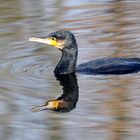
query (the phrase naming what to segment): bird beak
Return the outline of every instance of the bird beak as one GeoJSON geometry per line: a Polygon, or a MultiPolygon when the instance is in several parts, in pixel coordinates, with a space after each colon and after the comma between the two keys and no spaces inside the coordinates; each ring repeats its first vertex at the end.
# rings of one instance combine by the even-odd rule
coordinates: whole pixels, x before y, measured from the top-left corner
{"type": "Polygon", "coordinates": [[[34,107],[33,106],[32,111],[36,112],[46,110],[55,110],[59,108],[59,101],[55,100],[51,100],[53,101],[48,101],[45,105],[41,106],[34,107]]]}
{"type": "Polygon", "coordinates": [[[53,46],[59,49],[63,49],[64,47],[64,41],[57,41],[55,38],[55,40],[51,38],[53,37],[41,38],[31,37],[31,39],[30,37],[28,41],[33,42],[37,42],[42,43],[53,46]]]}

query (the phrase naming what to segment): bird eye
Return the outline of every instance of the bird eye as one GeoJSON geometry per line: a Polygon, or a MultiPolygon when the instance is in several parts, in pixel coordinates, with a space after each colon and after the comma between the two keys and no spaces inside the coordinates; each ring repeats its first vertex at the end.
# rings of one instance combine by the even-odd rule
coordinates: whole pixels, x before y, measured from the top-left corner
{"type": "Polygon", "coordinates": [[[56,38],[54,37],[50,37],[50,39],[56,41],[56,38]]]}

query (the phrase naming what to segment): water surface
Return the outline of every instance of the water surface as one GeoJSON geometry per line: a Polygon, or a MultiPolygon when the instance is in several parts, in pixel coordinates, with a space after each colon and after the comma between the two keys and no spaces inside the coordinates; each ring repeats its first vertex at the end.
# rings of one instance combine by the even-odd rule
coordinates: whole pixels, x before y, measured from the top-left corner
{"type": "Polygon", "coordinates": [[[52,47],[47,47],[43,44],[28,43],[28,38],[32,36],[45,36],[54,31],[61,29],[69,30],[75,34],[79,48],[78,64],[94,59],[102,57],[140,57],[140,4],[139,0],[126,0],[122,1],[102,0],[59,0],[42,0],[38,1],[30,0],[19,0],[9,1],[0,0],[0,138],[3,140],[47,140],[69,140],[73,139],[82,140],[89,140],[93,139],[100,140],[136,140],[140,139],[140,83],[139,73],[119,76],[89,76],[80,74],[76,74],[79,88],[79,99],[76,108],[67,113],[61,113],[50,111],[43,111],[36,114],[30,110],[32,106],[41,105],[46,101],[51,99],[55,99],[63,93],[62,86],[59,81],[55,78],[53,71],[61,55],[60,51],[52,47]]]}

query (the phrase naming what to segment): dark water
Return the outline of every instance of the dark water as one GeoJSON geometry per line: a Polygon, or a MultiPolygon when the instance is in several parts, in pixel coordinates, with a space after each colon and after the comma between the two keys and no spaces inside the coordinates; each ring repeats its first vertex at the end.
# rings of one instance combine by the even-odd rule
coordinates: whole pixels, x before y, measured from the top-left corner
{"type": "Polygon", "coordinates": [[[79,51],[78,64],[89,60],[107,56],[126,57],[130,56],[135,57],[140,57],[140,0],[123,0],[125,1],[118,0],[114,1],[108,0],[43,0],[0,0],[0,140],[69,140],[73,139],[82,140],[140,140],[140,80],[139,73],[119,76],[90,76],[77,74],[77,78],[79,89],[79,99],[76,108],[68,113],[59,113],[52,111],[44,111],[36,113],[31,111],[31,107],[44,104],[48,100],[58,98],[63,92],[62,87],[59,82],[54,76],[53,70],[58,61],[61,54],[57,49],[40,44],[29,43],[28,38],[32,36],[45,36],[49,33],[61,29],[71,30],[76,36],[79,47],[79,51]]]}

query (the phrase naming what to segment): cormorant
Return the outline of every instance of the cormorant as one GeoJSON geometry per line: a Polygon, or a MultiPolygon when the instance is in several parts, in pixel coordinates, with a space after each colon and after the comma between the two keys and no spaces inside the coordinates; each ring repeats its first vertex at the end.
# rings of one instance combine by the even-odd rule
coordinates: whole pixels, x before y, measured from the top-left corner
{"type": "Polygon", "coordinates": [[[57,77],[56,77],[62,87],[63,91],[63,94],[57,98],[58,99],[46,101],[46,103],[40,106],[33,107],[32,110],[33,111],[37,112],[38,111],[47,110],[51,110],[59,112],[68,112],[74,109],[75,108],[78,101],[79,96],[79,92],[78,87],[77,78],[75,74],[76,73],[73,73],[69,74],[61,75],[57,75],[57,77]]]}
{"type": "Polygon", "coordinates": [[[80,65],[76,67],[78,49],[75,37],[70,31],[59,30],[61,31],[57,31],[50,34],[48,36],[44,38],[39,38],[31,37],[28,41],[44,43],[55,47],[62,51],[62,56],[54,71],[55,75],[69,74],[72,73],[77,72],[87,74],[112,74],[116,75],[121,74],[127,74],[136,72],[140,71],[140,58],[100,58],[95,60],[89,61],[80,65]]]}

